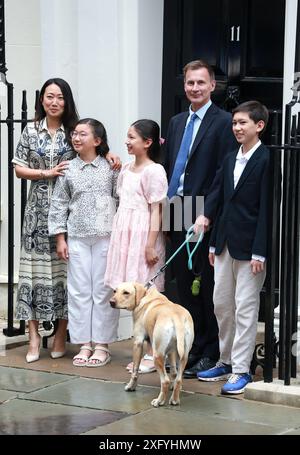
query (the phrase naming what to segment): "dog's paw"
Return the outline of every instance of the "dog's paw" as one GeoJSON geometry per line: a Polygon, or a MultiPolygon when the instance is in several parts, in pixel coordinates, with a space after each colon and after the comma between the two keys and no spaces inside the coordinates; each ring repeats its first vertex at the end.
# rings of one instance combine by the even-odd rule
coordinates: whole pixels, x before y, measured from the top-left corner
{"type": "Polygon", "coordinates": [[[163,400],[159,400],[159,398],[155,398],[157,399],[153,399],[151,402],[151,405],[155,407],[163,406],[165,403],[165,401],[163,400]]]}
{"type": "Polygon", "coordinates": [[[125,389],[124,387],[125,391],[135,391],[136,389],[136,384],[134,384],[130,381],[127,385],[126,383],[125,389]]]}
{"type": "Polygon", "coordinates": [[[180,400],[178,399],[179,400],[175,400],[172,396],[169,401],[169,405],[175,405],[173,406],[180,405],[180,400]]]}

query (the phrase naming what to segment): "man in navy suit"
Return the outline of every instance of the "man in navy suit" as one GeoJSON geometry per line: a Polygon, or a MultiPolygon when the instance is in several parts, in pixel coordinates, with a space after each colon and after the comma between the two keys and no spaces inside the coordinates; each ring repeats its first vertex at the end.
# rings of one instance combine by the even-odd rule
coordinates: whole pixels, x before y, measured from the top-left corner
{"type": "MultiPolygon", "coordinates": [[[[199,213],[197,209],[197,203],[209,193],[215,194],[218,190],[220,181],[220,171],[225,155],[237,146],[232,130],[232,118],[231,114],[220,109],[211,101],[211,95],[216,85],[213,69],[204,61],[199,60],[188,63],[183,69],[184,77],[184,89],[187,98],[191,103],[189,111],[181,113],[173,117],[170,121],[164,149],[165,150],[164,163],[169,180],[169,194],[170,201],[179,200],[181,204],[180,219],[175,219],[176,215],[171,216],[170,238],[173,252],[177,249],[185,239],[186,230],[188,226],[184,226],[184,219],[189,219],[188,224],[193,224],[199,213]],[[183,167],[178,174],[179,162],[182,158],[181,150],[187,141],[186,136],[190,121],[193,122],[192,133],[183,167]]],[[[191,314],[194,322],[195,336],[185,372],[183,377],[190,378],[196,377],[198,371],[205,370],[215,365],[219,355],[218,327],[214,313],[213,302],[213,270],[208,261],[208,248],[210,232],[207,232],[198,250],[197,256],[194,262],[193,271],[189,271],[187,265],[188,258],[185,249],[181,250],[172,263],[177,285],[180,302],[191,314]],[[195,276],[201,276],[201,283],[199,295],[193,295],[191,289],[195,276]]],[[[209,219],[213,218],[215,214],[207,211],[204,223],[209,223],[209,219]]]]}
{"type": "Polygon", "coordinates": [[[208,198],[208,203],[216,205],[217,216],[214,222],[210,242],[209,260],[215,271],[214,305],[219,328],[220,358],[216,365],[206,371],[199,371],[197,375],[200,381],[214,381],[228,378],[227,382],[221,389],[222,394],[238,394],[243,392],[247,384],[252,381],[249,371],[255,344],[259,307],[259,297],[265,278],[265,259],[267,255],[267,236],[269,185],[269,151],[261,142],[259,137],[266,127],[268,119],[268,109],[257,101],[250,101],[242,104],[233,110],[233,131],[237,140],[241,145],[239,149],[226,157],[222,168],[220,189],[218,197],[208,198]]]}

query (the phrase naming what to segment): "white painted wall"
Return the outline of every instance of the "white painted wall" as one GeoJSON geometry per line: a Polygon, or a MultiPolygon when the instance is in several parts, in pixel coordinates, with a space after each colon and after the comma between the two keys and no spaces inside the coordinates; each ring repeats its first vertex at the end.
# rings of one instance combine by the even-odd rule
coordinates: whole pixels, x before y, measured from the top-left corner
{"type": "Polygon", "coordinates": [[[78,85],[78,62],[77,58],[78,52],[78,0],[39,0],[40,4],[40,15],[39,19],[41,26],[41,36],[40,36],[42,52],[41,59],[41,78],[40,85],[49,78],[56,77],[66,78],[73,90],[75,99],[77,99],[78,93],[77,89],[78,85]]]}
{"type": "MultiPolygon", "coordinates": [[[[6,26],[8,79],[14,82],[17,92],[26,87],[33,95],[35,89],[39,89],[44,81],[53,76],[65,78],[71,85],[80,116],[89,116],[97,118],[103,122],[107,130],[111,150],[120,155],[123,161],[128,161],[127,152],[124,145],[127,129],[132,122],[142,117],[148,117],[160,122],[163,30],[163,0],[27,0],[10,0],[6,5],[6,26]]],[[[7,214],[5,208],[2,212],[0,274],[4,283],[7,279],[7,252],[3,245],[7,244],[7,214]]],[[[121,338],[131,332],[131,315],[125,313],[128,318],[121,318],[119,334],[121,338]]],[[[15,233],[16,243],[15,266],[17,279],[19,255],[19,240],[20,224],[17,218],[15,233]]],[[[6,307],[6,297],[0,294],[0,311],[6,307]]],[[[3,181],[3,189],[7,188],[6,175],[3,181]]],[[[16,208],[16,215],[20,214],[18,202],[16,208]]],[[[7,202],[3,199],[3,207],[7,207],[7,202]]],[[[16,140],[20,137],[17,131],[16,140]]]]}
{"type": "Polygon", "coordinates": [[[111,150],[120,155],[124,161],[128,159],[124,144],[127,129],[132,122],[142,117],[148,117],[160,122],[161,102],[162,55],[163,25],[163,0],[51,0],[41,0],[42,42],[44,52],[42,58],[43,79],[47,79],[55,74],[66,79],[72,87],[77,106],[81,117],[90,116],[97,118],[103,122],[107,130],[111,150]]]}

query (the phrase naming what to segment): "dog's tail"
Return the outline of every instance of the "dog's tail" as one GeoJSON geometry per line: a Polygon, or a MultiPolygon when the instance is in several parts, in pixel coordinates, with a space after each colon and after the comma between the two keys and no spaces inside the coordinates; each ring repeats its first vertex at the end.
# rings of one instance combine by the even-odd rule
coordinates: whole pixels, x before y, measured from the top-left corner
{"type": "Polygon", "coordinates": [[[179,358],[181,359],[184,357],[185,351],[185,331],[183,330],[184,324],[177,315],[174,315],[174,323],[176,332],[177,342],[177,350],[179,358]]]}

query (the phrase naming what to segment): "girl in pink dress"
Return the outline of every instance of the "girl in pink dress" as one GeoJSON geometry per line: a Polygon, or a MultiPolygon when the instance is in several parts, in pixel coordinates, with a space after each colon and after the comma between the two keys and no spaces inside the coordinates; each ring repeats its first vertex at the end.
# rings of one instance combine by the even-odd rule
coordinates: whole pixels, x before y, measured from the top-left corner
{"type": "MultiPolygon", "coordinates": [[[[165,261],[165,243],[161,229],[162,201],[166,198],[168,186],[166,174],[162,165],[158,164],[160,153],[160,134],[158,124],[151,120],[143,119],[133,123],[128,130],[126,144],[129,154],[134,156],[135,160],[124,165],[119,176],[116,189],[120,199],[118,210],[114,218],[107,260],[107,267],[105,277],[105,283],[114,289],[123,281],[134,281],[145,283],[152,278],[165,261]]],[[[140,366],[141,372],[150,372],[155,370],[153,360],[147,353],[140,366]]],[[[154,281],[159,292],[164,291],[164,275],[162,274],[154,281]]]]}

